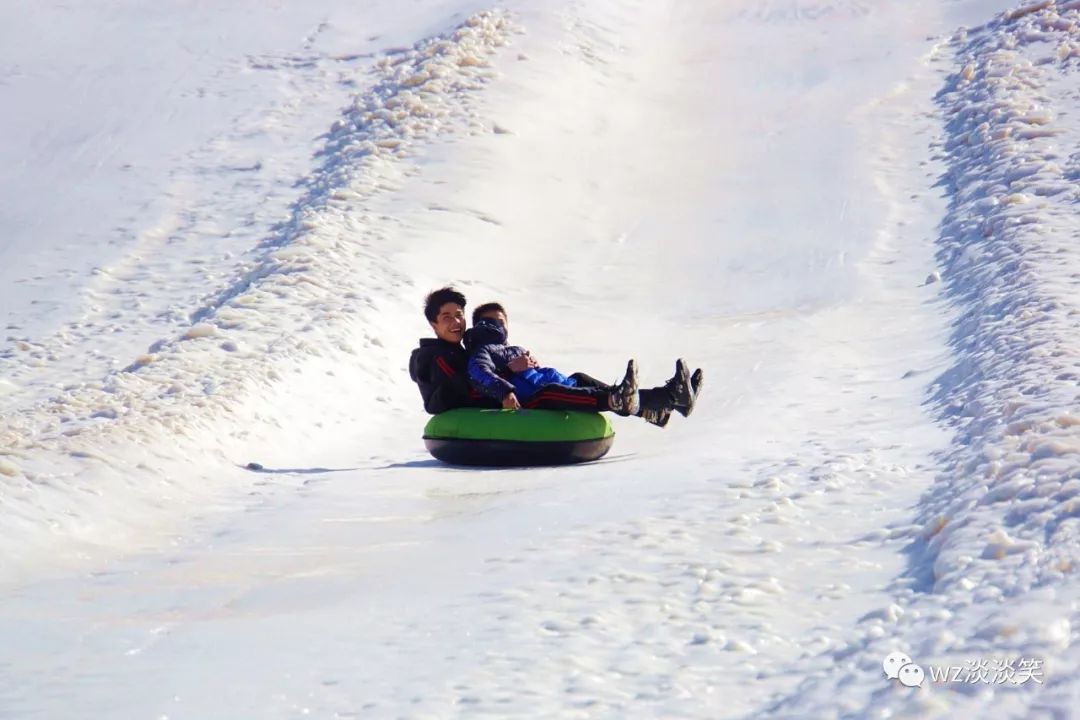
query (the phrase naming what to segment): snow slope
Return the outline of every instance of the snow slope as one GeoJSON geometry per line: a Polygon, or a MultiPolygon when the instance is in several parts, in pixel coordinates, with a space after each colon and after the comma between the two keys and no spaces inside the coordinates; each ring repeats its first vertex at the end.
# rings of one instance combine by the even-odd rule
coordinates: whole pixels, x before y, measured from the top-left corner
{"type": "MultiPolygon", "coordinates": [[[[303,188],[285,219],[264,229],[270,233],[249,250],[250,257],[213,289],[164,319],[150,312],[149,325],[174,332],[135,352],[130,339],[118,346],[105,343],[109,356],[94,350],[90,363],[70,356],[71,344],[87,345],[104,331],[128,335],[123,309],[113,309],[104,328],[85,316],[50,338],[15,337],[4,361],[14,389],[1,433],[7,457],[0,471],[13,478],[10,511],[3,519],[30,533],[47,523],[78,536],[112,532],[107,521],[132,522],[135,512],[156,523],[155,507],[128,507],[128,517],[104,510],[94,498],[117,509],[135,500],[155,506],[175,504],[179,498],[194,502],[219,489],[213,480],[190,478],[191,453],[219,453],[227,437],[247,434],[246,425],[263,422],[259,406],[264,389],[313,358],[333,353],[355,355],[348,317],[372,311],[379,285],[365,282],[362,292],[345,289],[334,281],[371,261],[370,242],[342,243],[343,233],[355,232],[366,219],[360,211],[346,218],[341,209],[352,198],[384,188],[398,171],[388,159],[405,153],[413,139],[438,131],[443,117],[464,113],[455,96],[484,81],[487,51],[503,41],[501,19],[478,16],[447,40],[433,40],[414,50],[394,51],[378,61],[379,80],[358,97],[328,131],[319,155],[325,159],[302,180],[303,188]]],[[[160,306],[191,289],[185,273],[174,273],[171,253],[137,245],[117,265],[136,268],[135,276],[119,278],[111,293],[142,298],[160,306]]],[[[118,303],[142,319],[147,310],[139,301],[118,303]]],[[[204,265],[199,253],[187,247],[185,263],[204,265]]],[[[186,246],[188,233],[180,229],[172,239],[186,246]]],[[[115,277],[121,273],[113,266],[96,272],[115,277]]],[[[91,288],[89,313],[99,313],[91,288]]],[[[141,329],[137,320],[129,334],[137,338],[141,329]]],[[[391,268],[381,273],[396,285],[391,268]]]]}
{"type": "Polygon", "coordinates": [[[0,716],[21,717],[1067,717],[1075,703],[1075,386],[1073,212],[1078,3],[1047,3],[1011,12],[1007,3],[742,2],[697,4],[611,0],[519,2],[497,9],[452,1],[350,8],[334,3],[187,12],[104,5],[77,19],[102,26],[101,38],[191,37],[123,83],[111,67],[141,68],[138,49],[77,51],[60,31],[72,12],[46,7],[19,18],[57,31],[50,47],[5,42],[3,101],[51,95],[43,75],[94,100],[79,119],[42,114],[4,127],[5,187],[28,200],[6,225],[2,293],[10,338],[0,360],[0,529],[2,545],[0,716]],[[403,361],[425,326],[417,308],[425,290],[452,280],[476,303],[497,297],[509,306],[513,339],[559,367],[613,376],[633,352],[648,383],[663,381],[677,353],[709,370],[708,391],[695,415],[662,431],[625,418],[611,457],[584,467],[486,472],[442,467],[425,456],[417,438],[424,418],[403,361]],[[1044,682],[927,682],[911,689],[885,677],[881,660],[900,650],[925,667],[999,658],[1039,658],[1044,682]],[[164,108],[136,101],[169,83],[217,98],[198,112],[171,89],[164,108]],[[107,148],[142,148],[142,159],[119,169],[107,148]],[[54,188],[61,214],[41,213],[42,188],[54,188]],[[92,200],[76,173],[111,191],[92,200]]]}

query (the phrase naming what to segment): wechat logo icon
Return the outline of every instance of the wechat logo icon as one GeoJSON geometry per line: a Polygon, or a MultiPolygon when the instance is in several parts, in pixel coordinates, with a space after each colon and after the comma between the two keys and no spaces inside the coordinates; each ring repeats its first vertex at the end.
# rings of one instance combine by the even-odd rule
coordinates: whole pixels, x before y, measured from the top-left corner
{"type": "Polygon", "coordinates": [[[898,681],[902,685],[911,688],[921,686],[924,679],[924,671],[919,665],[915,664],[909,656],[901,652],[893,652],[884,659],[882,666],[887,677],[898,681]]]}

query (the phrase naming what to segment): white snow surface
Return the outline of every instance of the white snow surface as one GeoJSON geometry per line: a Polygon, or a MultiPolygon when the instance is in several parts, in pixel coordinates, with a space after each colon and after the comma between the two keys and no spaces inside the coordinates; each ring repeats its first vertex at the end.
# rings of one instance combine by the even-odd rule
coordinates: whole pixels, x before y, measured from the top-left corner
{"type": "Polygon", "coordinates": [[[0,10],[0,190],[0,310],[0,718],[903,717],[1069,718],[1079,704],[1080,401],[1080,250],[1080,2],[805,0],[623,0],[348,2],[127,3],[111,0],[91,4],[23,3],[0,10]],[[481,470],[446,467],[426,456],[419,436],[426,418],[404,364],[427,328],[419,309],[425,292],[446,283],[509,308],[512,338],[558,368],[614,378],[634,355],[646,386],[663,382],[679,355],[708,373],[699,407],[663,430],[619,417],[614,451],[599,463],[559,468],[481,470]],[[901,651],[925,668],[1037,659],[1041,675],[1028,681],[926,681],[912,689],[884,676],[882,660],[901,651]]]}

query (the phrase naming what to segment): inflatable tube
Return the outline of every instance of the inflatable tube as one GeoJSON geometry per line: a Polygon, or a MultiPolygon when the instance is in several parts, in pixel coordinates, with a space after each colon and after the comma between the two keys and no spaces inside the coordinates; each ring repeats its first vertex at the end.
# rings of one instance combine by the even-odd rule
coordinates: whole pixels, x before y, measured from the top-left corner
{"type": "Polygon", "coordinates": [[[610,421],[599,413],[541,410],[512,410],[461,408],[435,415],[426,425],[423,438],[428,451],[437,459],[450,464],[485,466],[516,466],[557,465],[593,461],[605,455],[613,444],[614,434],[610,421]]]}

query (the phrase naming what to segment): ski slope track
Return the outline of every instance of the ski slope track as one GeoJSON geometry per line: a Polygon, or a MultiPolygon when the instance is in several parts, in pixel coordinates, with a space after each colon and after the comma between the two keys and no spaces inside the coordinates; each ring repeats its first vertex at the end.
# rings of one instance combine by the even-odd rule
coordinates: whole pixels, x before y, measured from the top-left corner
{"type": "MultiPolygon", "coordinates": [[[[40,231],[40,251],[18,244],[27,269],[4,265],[0,274],[43,302],[13,292],[0,376],[0,718],[558,717],[563,718],[1067,718],[1080,704],[1076,561],[1080,548],[1080,422],[1077,418],[1080,147],[1080,2],[783,0],[684,3],[665,0],[514,0],[497,9],[457,0],[349,4],[320,0],[304,7],[305,30],[275,34],[294,14],[213,12],[215,36],[233,39],[247,18],[259,29],[236,55],[201,56],[200,75],[173,93],[245,98],[248,110],[218,104],[221,115],[171,167],[122,166],[124,191],[100,212],[123,227],[72,237],[12,211],[13,227],[40,231]],[[661,429],[616,417],[616,447],[602,462],[569,467],[496,470],[449,468],[428,458],[419,438],[425,417],[404,363],[426,326],[417,307],[426,291],[451,282],[474,304],[497,298],[508,306],[512,339],[558,368],[614,378],[632,353],[648,386],[664,381],[680,354],[709,374],[695,414],[661,429]],[[940,682],[928,668],[1013,660],[1013,677],[940,682]],[[885,677],[882,660],[899,651],[928,671],[918,688],[885,677]],[[1016,682],[1018,658],[1039,659],[1039,678],[1016,682]]],[[[48,186],[63,160],[121,163],[120,149],[144,137],[130,127],[95,135],[89,118],[83,134],[48,131],[4,152],[31,187],[48,186]]],[[[210,16],[144,8],[136,21],[112,8],[99,21],[112,34],[161,21],[191,44],[210,16]]],[[[133,104],[156,143],[183,104],[133,104]]],[[[195,62],[187,51],[147,71],[146,88],[164,88],[195,62]]],[[[94,72],[113,65],[66,58],[55,43],[56,67],[80,67],[92,97],[94,72]]],[[[20,77],[0,48],[0,102],[7,77],[20,77]]]]}

